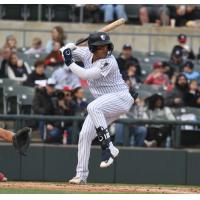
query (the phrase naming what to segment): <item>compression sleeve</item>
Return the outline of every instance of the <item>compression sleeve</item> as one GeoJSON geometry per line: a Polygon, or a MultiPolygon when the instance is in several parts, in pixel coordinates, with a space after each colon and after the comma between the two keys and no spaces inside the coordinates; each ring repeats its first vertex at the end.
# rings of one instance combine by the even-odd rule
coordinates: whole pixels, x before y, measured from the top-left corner
{"type": "MultiPolygon", "coordinates": [[[[73,73],[80,77],[81,79],[90,80],[97,79],[101,77],[101,69],[98,67],[93,67],[89,69],[86,69],[81,67],[75,63],[71,63],[73,64],[69,65],[69,67],[73,73]]],[[[65,67],[67,67],[66,65],[65,67]]]]}

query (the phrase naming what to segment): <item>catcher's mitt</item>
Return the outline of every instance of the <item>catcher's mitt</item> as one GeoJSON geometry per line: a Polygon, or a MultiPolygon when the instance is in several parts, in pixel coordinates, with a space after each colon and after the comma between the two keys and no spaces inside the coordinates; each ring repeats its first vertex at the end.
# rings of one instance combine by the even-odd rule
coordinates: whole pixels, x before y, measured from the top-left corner
{"type": "Polygon", "coordinates": [[[28,148],[29,148],[31,137],[32,129],[28,127],[24,127],[24,128],[19,130],[13,137],[13,145],[15,148],[20,154],[25,156],[27,154],[25,154],[28,148]]]}

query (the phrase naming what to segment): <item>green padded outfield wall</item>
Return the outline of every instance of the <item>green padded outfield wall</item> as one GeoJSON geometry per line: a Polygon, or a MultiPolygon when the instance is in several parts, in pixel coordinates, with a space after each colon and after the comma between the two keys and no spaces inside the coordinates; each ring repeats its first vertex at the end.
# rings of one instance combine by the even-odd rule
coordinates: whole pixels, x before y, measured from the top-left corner
{"type": "MultiPolygon", "coordinates": [[[[200,185],[200,175],[199,171],[200,167],[200,150],[192,150],[184,149],[180,150],[164,149],[157,149],[133,148],[121,147],[119,156],[113,165],[106,169],[102,169],[99,167],[100,159],[100,147],[93,146],[92,148],[89,167],[90,173],[88,180],[88,182],[95,183],[121,183],[144,184],[168,184],[191,185],[200,185]]],[[[0,171],[4,172],[10,180],[51,181],[60,181],[65,182],[74,176],[77,162],[77,146],[73,146],[32,144],[28,152],[28,156],[24,157],[18,155],[10,144],[4,144],[6,143],[0,145],[0,171]]]]}

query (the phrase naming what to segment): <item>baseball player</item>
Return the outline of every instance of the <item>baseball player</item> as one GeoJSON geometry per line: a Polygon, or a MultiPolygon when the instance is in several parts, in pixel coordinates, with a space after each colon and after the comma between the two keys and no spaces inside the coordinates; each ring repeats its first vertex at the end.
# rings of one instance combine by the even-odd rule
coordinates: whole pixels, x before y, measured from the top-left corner
{"type": "Polygon", "coordinates": [[[128,87],[122,78],[115,58],[112,54],[113,49],[113,45],[108,34],[103,32],[96,32],[89,35],[88,43],[88,47],[77,47],[72,43],[70,43],[60,49],[63,55],[66,66],[64,67],[69,67],[71,71],[83,79],[87,79],[90,91],[95,98],[95,100],[90,103],[87,108],[88,113],[79,136],[78,151],[78,162],[76,170],[76,176],[69,181],[69,183],[78,184],[86,183],[89,174],[88,165],[89,161],[91,144],[93,139],[97,136],[102,148],[100,168],[105,168],[111,165],[119,153],[119,151],[113,144],[110,139],[110,135],[107,128],[109,124],[118,118],[122,114],[128,112],[133,103],[137,95],[134,91],[132,96],[130,93],[128,87]],[[84,68],[77,65],[74,61],[82,61],[84,64],[84,68]]]}
{"type": "MultiPolygon", "coordinates": [[[[0,139],[2,139],[7,142],[13,143],[13,145],[18,152],[22,155],[26,155],[25,154],[28,148],[30,143],[30,139],[32,130],[30,128],[26,127],[18,131],[16,132],[18,133],[14,133],[10,131],[0,128],[0,139]]],[[[2,178],[2,181],[6,181],[7,179],[5,176],[3,180],[2,178]]]]}

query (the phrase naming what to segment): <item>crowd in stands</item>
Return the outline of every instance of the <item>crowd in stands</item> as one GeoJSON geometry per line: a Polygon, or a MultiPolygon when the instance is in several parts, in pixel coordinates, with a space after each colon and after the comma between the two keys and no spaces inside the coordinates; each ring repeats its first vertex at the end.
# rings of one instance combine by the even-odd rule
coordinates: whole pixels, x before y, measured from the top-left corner
{"type": "MultiPolygon", "coordinates": [[[[191,107],[200,108],[200,72],[195,69],[195,64],[194,60],[197,56],[187,44],[187,37],[184,33],[177,36],[177,44],[173,47],[168,59],[162,60],[156,60],[152,63],[149,63],[149,73],[144,75],[143,70],[143,60],[134,55],[133,44],[124,44],[120,53],[116,58],[123,78],[129,87],[138,89],[139,94],[146,87],[148,95],[140,95],[128,114],[121,116],[122,118],[147,119],[158,120],[156,119],[171,120],[175,120],[176,117],[170,108],[176,108],[191,107]],[[150,89],[155,92],[149,91],[150,89]]],[[[87,84],[70,71],[63,68],[64,63],[62,57],[59,52],[59,48],[68,42],[63,30],[60,26],[53,27],[51,38],[47,43],[45,48],[40,38],[34,38],[31,47],[23,52],[26,55],[34,55],[36,59],[33,66],[26,62],[18,56],[18,51],[17,42],[14,36],[8,36],[0,54],[0,78],[7,78],[17,81],[22,85],[35,88],[35,94],[33,98],[32,109],[32,114],[64,116],[78,115],[85,116],[87,110],[87,106],[90,100],[85,97],[84,92],[87,88],[87,84]],[[37,59],[39,54],[45,54],[44,59],[37,59]],[[50,74],[45,72],[50,70],[50,74]]],[[[167,146],[166,139],[171,137],[172,127],[168,125],[134,125],[130,125],[130,146],[144,146],[149,147],[156,146],[160,147],[167,146]]],[[[73,133],[72,122],[53,122],[40,120],[37,125],[42,142],[52,143],[63,143],[63,134],[67,132],[68,139],[67,143],[71,144],[71,138],[73,133]]],[[[118,145],[123,145],[124,133],[124,125],[120,123],[114,124],[115,132],[114,142],[118,145]]],[[[160,6],[160,11],[167,11],[160,6]]]]}
{"type": "MultiPolygon", "coordinates": [[[[42,17],[39,17],[38,8],[39,10],[39,5],[32,5],[27,4],[21,5],[16,5],[2,4],[0,7],[2,12],[1,19],[26,20],[33,20],[70,22],[93,23],[109,23],[115,20],[123,17],[130,24],[145,25],[150,23],[159,26],[181,26],[196,27],[200,27],[200,7],[197,3],[196,5],[192,4],[59,4],[61,5],[44,4],[40,5],[42,14],[41,12],[42,17]]],[[[49,54],[52,49],[52,43],[50,40],[47,46],[50,48],[49,54]]]]}
{"type": "MultiPolygon", "coordinates": [[[[160,26],[190,26],[195,27],[195,26],[199,27],[200,9],[199,5],[180,5],[153,4],[133,5],[127,4],[129,5],[117,4],[101,4],[103,5],[95,4],[86,5],[88,4],[84,5],[85,17],[85,21],[96,23],[102,22],[109,23],[117,19],[122,18],[126,19],[131,24],[139,24],[144,25],[148,23],[154,23],[160,26]],[[132,15],[136,15],[136,19],[132,19],[132,15]],[[131,12],[132,9],[132,14],[131,12]]],[[[81,7],[78,4],[77,7],[81,7]]]]}

